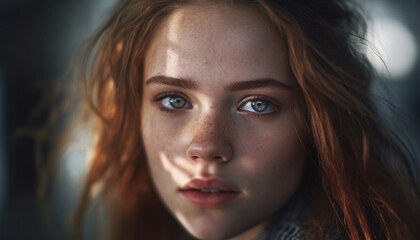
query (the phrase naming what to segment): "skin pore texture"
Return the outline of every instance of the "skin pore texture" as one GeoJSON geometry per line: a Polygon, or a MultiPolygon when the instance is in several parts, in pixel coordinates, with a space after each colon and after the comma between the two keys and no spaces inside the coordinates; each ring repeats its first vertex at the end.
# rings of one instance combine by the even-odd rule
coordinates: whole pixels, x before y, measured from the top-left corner
{"type": "Polygon", "coordinates": [[[195,237],[202,239],[252,239],[259,233],[272,215],[296,192],[303,174],[305,163],[305,155],[296,127],[294,108],[297,103],[295,82],[289,64],[285,44],[281,37],[271,29],[265,19],[256,12],[243,7],[220,4],[191,5],[177,9],[156,32],[145,58],[141,126],[146,154],[153,182],[160,197],[168,209],[187,231],[195,237]],[[239,192],[235,198],[219,206],[198,206],[190,202],[180,191],[192,179],[206,180],[213,178],[220,179],[239,192]]]}

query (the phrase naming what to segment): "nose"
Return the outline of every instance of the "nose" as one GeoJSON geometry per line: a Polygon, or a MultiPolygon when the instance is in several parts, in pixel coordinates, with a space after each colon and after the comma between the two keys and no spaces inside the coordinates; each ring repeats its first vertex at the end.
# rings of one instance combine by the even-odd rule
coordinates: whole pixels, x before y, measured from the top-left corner
{"type": "Polygon", "coordinates": [[[203,120],[198,121],[193,125],[195,125],[192,129],[192,139],[187,148],[186,154],[189,159],[197,161],[214,161],[227,162],[231,160],[233,155],[233,146],[230,140],[231,136],[229,136],[230,132],[226,119],[223,119],[212,116],[206,116],[200,119],[203,120]]]}

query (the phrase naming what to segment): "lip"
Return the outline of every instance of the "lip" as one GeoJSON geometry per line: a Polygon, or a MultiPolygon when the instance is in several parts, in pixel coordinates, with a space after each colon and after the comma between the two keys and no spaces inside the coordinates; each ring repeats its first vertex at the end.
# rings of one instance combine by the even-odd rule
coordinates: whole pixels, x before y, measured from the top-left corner
{"type": "Polygon", "coordinates": [[[232,187],[224,181],[218,178],[200,179],[196,178],[191,180],[183,187],[179,190],[182,195],[191,203],[196,206],[200,207],[209,208],[216,208],[221,207],[225,205],[233,200],[241,194],[241,191],[232,187]],[[220,191],[218,192],[202,192],[202,189],[215,189],[220,191]]]}

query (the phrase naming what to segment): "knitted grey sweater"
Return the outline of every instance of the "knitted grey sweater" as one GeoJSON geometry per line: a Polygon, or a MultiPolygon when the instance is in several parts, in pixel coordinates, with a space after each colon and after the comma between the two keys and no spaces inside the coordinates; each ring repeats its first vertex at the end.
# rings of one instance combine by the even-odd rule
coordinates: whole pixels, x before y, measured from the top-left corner
{"type": "MultiPolygon", "coordinates": [[[[300,193],[298,193],[283,207],[275,214],[263,230],[254,240],[313,240],[315,234],[302,228],[306,225],[304,216],[305,216],[310,205],[310,202],[300,193]]],[[[324,240],[344,240],[348,239],[347,235],[344,230],[334,227],[324,229],[324,240]]]]}

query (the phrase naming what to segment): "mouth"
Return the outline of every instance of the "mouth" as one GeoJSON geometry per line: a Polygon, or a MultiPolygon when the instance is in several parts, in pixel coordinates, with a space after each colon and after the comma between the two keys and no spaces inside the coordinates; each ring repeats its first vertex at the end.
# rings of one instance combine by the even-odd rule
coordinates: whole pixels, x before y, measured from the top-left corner
{"type": "Polygon", "coordinates": [[[193,179],[186,184],[183,188],[179,189],[179,192],[191,203],[196,206],[206,208],[216,208],[225,206],[236,198],[241,194],[241,191],[237,189],[232,187],[227,183],[220,179],[216,178],[211,178],[209,179],[193,179]]]}
{"type": "Polygon", "coordinates": [[[208,189],[202,188],[204,189],[190,189],[180,190],[183,191],[196,191],[206,193],[219,193],[230,192],[234,192],[232,191],[226,191],[219,189],[208,189]]]}

